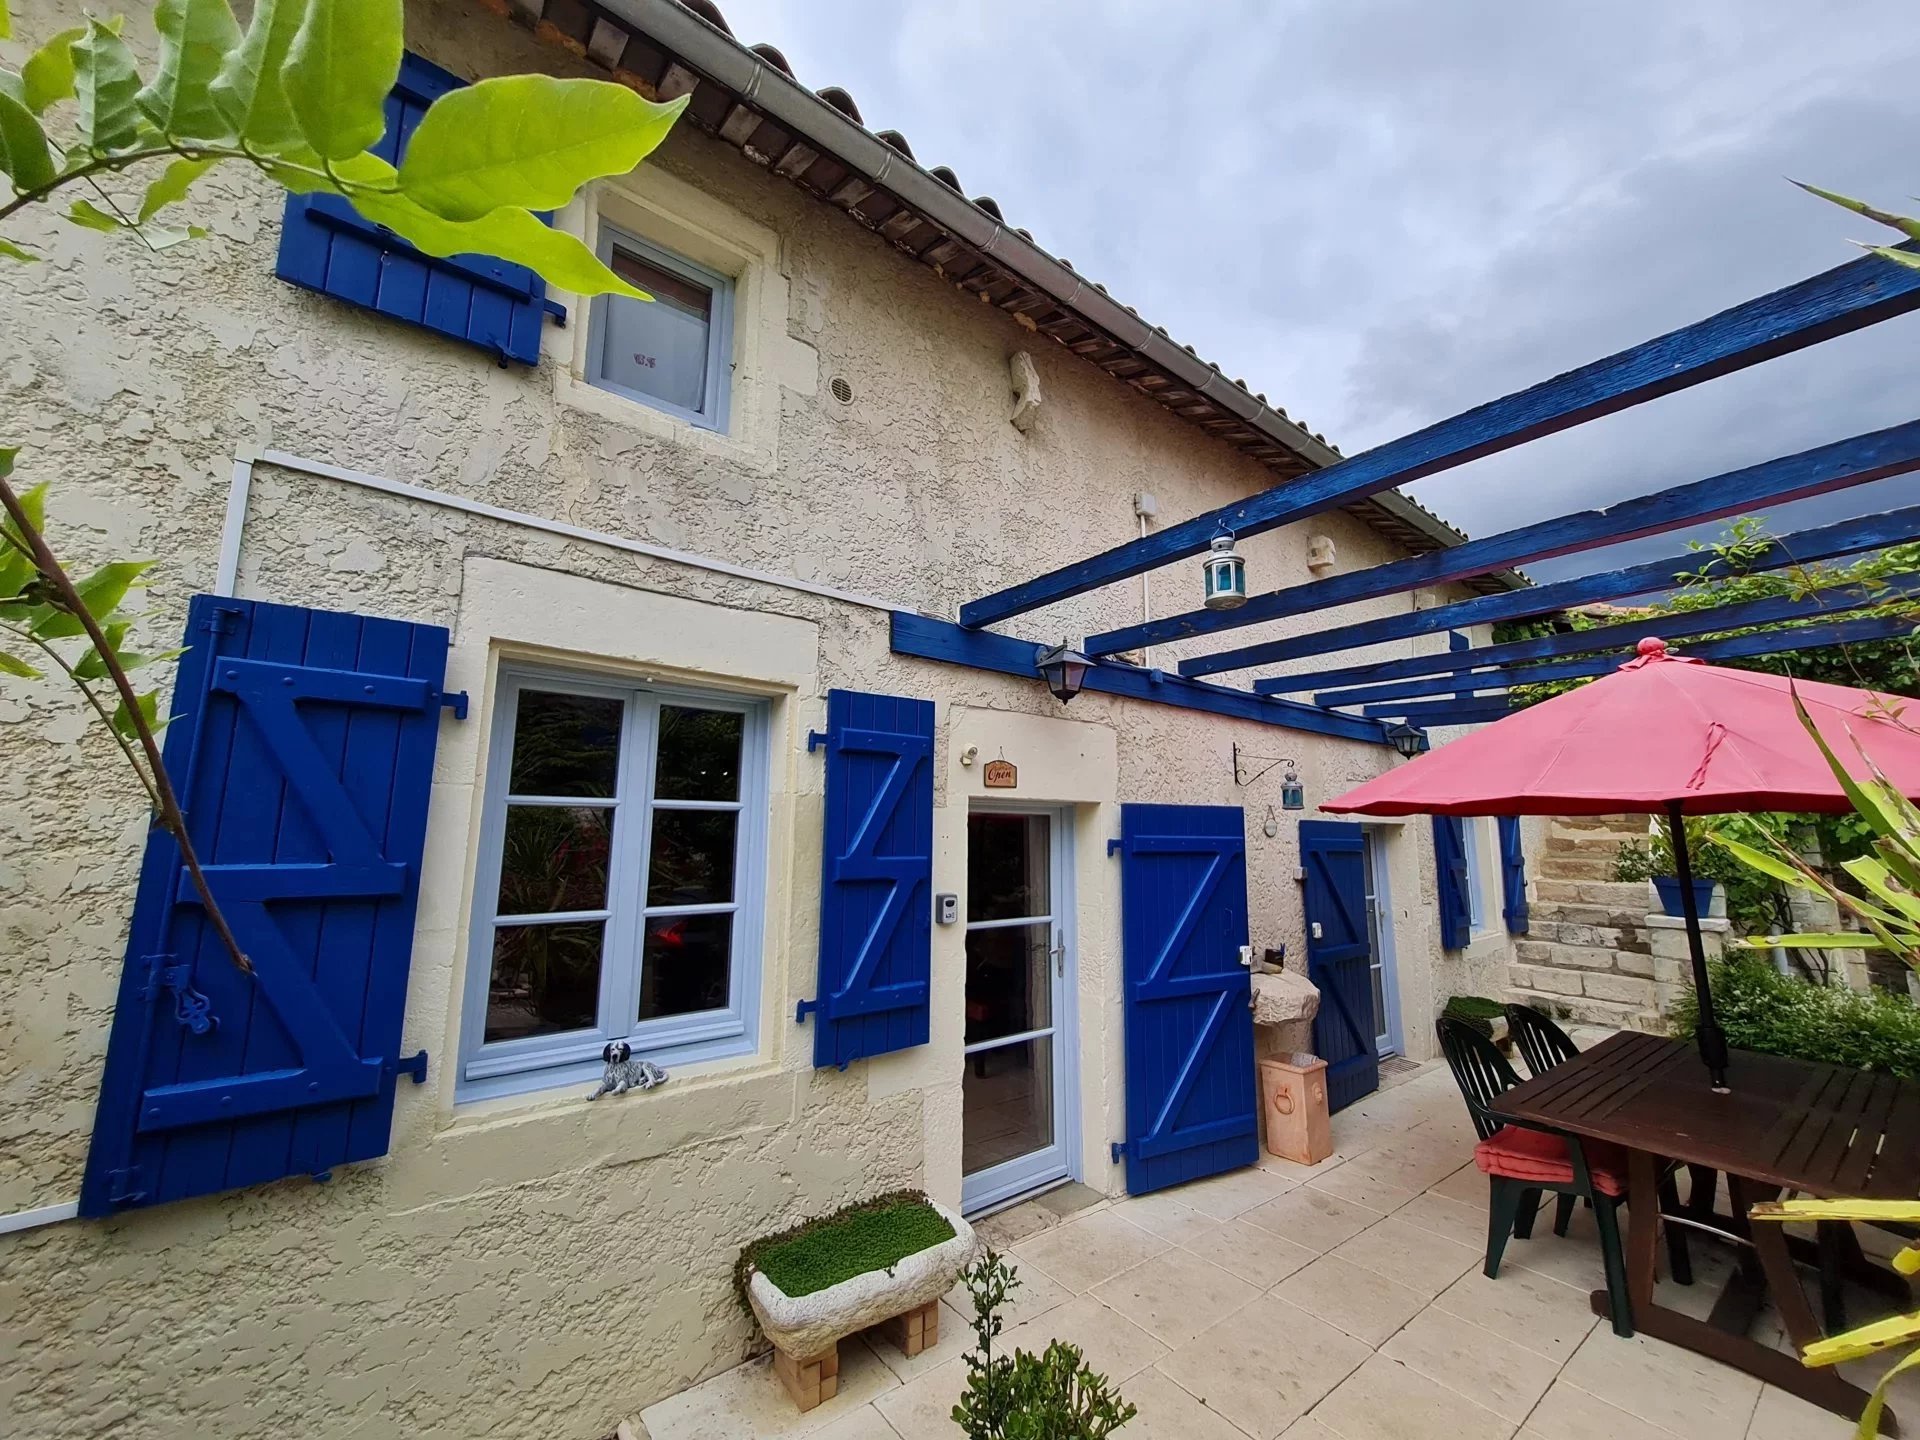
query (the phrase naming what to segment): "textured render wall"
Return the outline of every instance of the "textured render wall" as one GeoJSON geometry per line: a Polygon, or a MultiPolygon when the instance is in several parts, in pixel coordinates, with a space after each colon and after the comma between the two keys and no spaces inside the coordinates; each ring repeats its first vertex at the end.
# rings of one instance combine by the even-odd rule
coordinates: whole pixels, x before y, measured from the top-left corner
{"type": "MultiPolygon", "coordinates": [[[[878,1187],[923,1180],[950,1199],[957,1184],[960,1053],[951,1023],[922,1052],[814,1073],[790,1003],[812,990],[819,776],[801,741],[835,684],[928,696],[940,701],[942,834],[952,837],[964,799],[947,784],[955,717],[999,711],[1097,731],[1116,799],[1248,804],[1253,939],[1302,947],[1291,816],[1271,841],[1259,829],[1279,778],[1236,789],[1230,746],[1299,759],[1310,805],[1391,763],[1386,750],[1087,695],[1063,712],[1038,686],[890,655],[880,612],[608,550],[261,464],[248,511],[241,594],[447,623],[475,706],[466,736],[444,736],[408,1013],[408,1039],[435,1052],[429,1084],[400,1098],[393,1155],[318,1186],[300,1181],[125,1218],[0,1235],[0,1405],[12,1434],[232,1435],[293,1424],[312,1434],[601,1434],[615,1418],[739,1358],[751,1341],[724,1277],[737,1244],[770,1227],[878,1187]],[[472,627],[515,565],[627,587],[638,617],[656,592],[747,611],[812,627],[811,668],[779,707],[773,899],[759,1055],[679,1076],[666,1092],[588,1110],[571,1091],[455,1111],[449,1059],[464,964],[473,807],[493,649],[472,627]]],[[[158,258],[92,232],[28,224],[9,234],[49,254],[42,267],[6,270],[0,389],[27,474],[54,480],[54,534],[71,551],[157,555],[145,643],[171,646],[187,596],[211,587],[232,457],[268,448],[948,613],[965,596],[1136,534],[1132,492],[1151,489],[1171,521],[1263,486],[1267,477],[1054,347],[965,297],[724,148],[691,133],[673,140],[638,192],[683,200],[695,235],[744,257],[737,436],[700,437],[617,403],[569,398],[576,329],[551,330],[540,370],[501,370],[479,353],[275,282],[279,199],[245,172],[216,172],[194,209],[209,239],[158,258]],[[1007,425],[1009,353],[1031,350],[1048,399],[1030,435],[1007,425]],[[832,374],[855,386],[851,406],[827,398],[832,374]]],[[[0,681],[0,1214],[70,1200],[79,1183],[144,826],[136,792],[113,771],[111,748],[56,690],[0,681]]],[[[1118,1183],[1097,1165],[1118,1113],[1117,924],[1101,841],[1111,806],[1081,810],[1088,1181],[1118,1183]]],[[[564,66],[566,60],[476,7],[415,3],[413,45],[461,74],[564,66]]],[[[1433,951],[1430,850],[1413,826],[1393,848],[1403,1006],[1411,1045],[1448,984],[1433,951]]],[[[1247,545],[1256,585],[1302,581],[1308,533],[1333,534],[1345,569],[1392,558],[1383,541],[1333,514],[1247,545]]],[[[1050,640],[1136,618],[1138,585],[1080,598],[1010,628],[1050,640]]],[[[1155,576],[1156,613],[1189,607],[1198,581],[1189,565],[1155,576]]],[[[63,7],[37,0],[18,8],[26,43],[58,29],[63,7]]],[[[948,839],[935,888],[963,890],[964,863],[948,839]]],[[[941,946],[935,993],[957,994],[959,950],[941,946]]],[[[724,643],[689,671],[733,674],[724,643]]],[[[576,627],[556,614],[547,646],[565,653],[576,627]]],[[[646,659],[646,627],[635,625],[629,662],[646,659]]],[[[1401,609],[1403,598],[1313,620],[1401,609]]]]}

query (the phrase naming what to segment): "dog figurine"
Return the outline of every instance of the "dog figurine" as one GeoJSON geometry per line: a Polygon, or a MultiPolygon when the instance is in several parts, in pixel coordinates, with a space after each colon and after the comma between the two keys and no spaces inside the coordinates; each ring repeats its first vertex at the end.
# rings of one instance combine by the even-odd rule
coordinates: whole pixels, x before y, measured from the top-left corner
{"type": "Polygon", "coordinates": [[[596,1100],[607,1093],[620,1094],[632,1088],[649,1090],[665,1082],[668,1077],[666,1072],[651,1061],[632,1059],[631,1047],[625,1042],[615,1041],[605,1045],[602,1055],[605,1068],[599,1088],[586,1098],[596,1100]]]}

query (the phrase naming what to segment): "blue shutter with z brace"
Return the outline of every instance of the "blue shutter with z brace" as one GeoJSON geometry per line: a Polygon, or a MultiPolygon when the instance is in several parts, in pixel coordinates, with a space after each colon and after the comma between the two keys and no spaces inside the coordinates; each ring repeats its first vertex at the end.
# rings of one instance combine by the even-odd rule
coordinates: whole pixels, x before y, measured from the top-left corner
{"type": "Polygon", "coordinates": [[[1508,931],[1513,934],[1527,934],[1529,929],[1529,909],[1526,894],[1526,871],[1520,819],[1516,816],[1501,816],[1498,820],[1503,889],[1503,913],[1508,931]]]}
{"type": "MultiPolygon", "coordinates": [[[[286,281],[480,346],[505,363],[538,364],[543,318],[550,313],[565,322],[566,308],[545,298],[544,282],[527,268],[485,255],[426,256],[389,231],[365,219],[343,198],[328,195],[288,196],[275,275],[286,281]]],[[[466,82],[409,53],[386,103],[387,130],[372,152],[397,166],[416,127],[433,100],[466,82]]]]}
{"type": "Polygon", "coordinates": [[[1455,950],[1464,948],[1469,942],[1471,930],[1471,914],[1464,823],[1459,816],[1434,815],[1433,827],[1442,949],[1455,950]]]}
{"type": "Polygon", "coordinates": [[[305,1174],[387,1153],[397,1077],[425,1080],[426,1054],[399,1055],[437,729],[443,704],[465,705],[442,694],[448,632],[434,626],[203,595],[193,600],[164,752],[210,887],[254,968],[243,974],[213,933],[174,842],[157,828],[148,834],[79,1209],[93,1216],[305,1174]]]}
{"type": "Polygon", "coordinates": [[[927,1043],[929,1038],[934,706],[930,701],[835,690],[828,692],[828,732],[809,736],[809,750],[824,741],[826,757],[822,892],[817,999],[798,1002],[796,1020],[815,1012],[814,1058],[816,1066],[847,1066],[852,1060],[927,1043]]]}

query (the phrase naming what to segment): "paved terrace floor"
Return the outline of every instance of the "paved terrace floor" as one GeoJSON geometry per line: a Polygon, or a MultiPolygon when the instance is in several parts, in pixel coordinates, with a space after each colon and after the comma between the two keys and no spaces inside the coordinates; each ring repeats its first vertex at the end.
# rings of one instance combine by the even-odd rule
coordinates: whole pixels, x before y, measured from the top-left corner
{"type": "MultiPolygon", "coordinates": [[[[1654,1339],[1620,1339],[1590,1313],[1587,1292],[1603,1282],[1592,1218],[1582,1209],[1567,1239],[1552,1236],[1550,1208],[1529,1241],[1510,1242],[1499,1280],[1483,1277],[1487,1182],[1471,1163],[1472,1129],[1450,1073],[1437,1063],[1395,1077],[1399,1082],[1334,1117],[1335,1156],[1310,1169],[1264,1155],[1259,1166],[1145,1197],[1098,1202],[1072,1214],[1035,1201],[981,1221],[981,1234],[1010,1257],[1024,1283],[1009,1305],[1002,1343],[1039,1352],[1055,1337],[1075,1343],[1140,1412],[1119,1434],[1130,1440],[1718,1440],[1847,1440],[1853,1425],[1734,1370],[1654,1339]]],[[[946,1297],[939,1346],[911,1360],[877,1337],[842,1342],[839,1396],[802,1416],[792,1408],[764,1355],[651,1407],[640,1417],[650,1440],[784,1440],[958,1440],[950,1409],[964,1388],[970,1305],[959,1289],[946,1297]]],[[[1728,1270],[1720,1246],[1695,1245],[1696,1284],[1688,1290],[1662,1283],[1662,1297],[1704,1315],[1728,1270]]],[[[1895,1394],[1920,1422],[1920,1384],[1895,1394]]]]}

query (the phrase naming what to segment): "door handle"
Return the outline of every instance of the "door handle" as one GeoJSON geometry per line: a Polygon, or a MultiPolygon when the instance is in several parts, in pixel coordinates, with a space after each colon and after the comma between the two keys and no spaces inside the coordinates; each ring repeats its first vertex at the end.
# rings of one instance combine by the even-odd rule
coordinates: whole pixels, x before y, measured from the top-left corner
{"type": "Polygon", "coordinates": [[[1064,977],[1064,959],[1066,951],[1063,929],[1057,928],[1055,934],[1056,942],[1051,952],[1055,964],[1057,976],[1064,977]]]}
{"type": "Polygon", "coordinates": [[[1322,924],[1316,921],[1310,923],[1310,938],[1317,940],[1324,938],[1324,934],[1322,924]]]}
{"type": "Polygon", "coordinates": [[[1239,962],[1242,966],[1250,969],[1253,964],[1253,947],[1249,945],[1241,945],[1238,951],[1239,962]]]}

